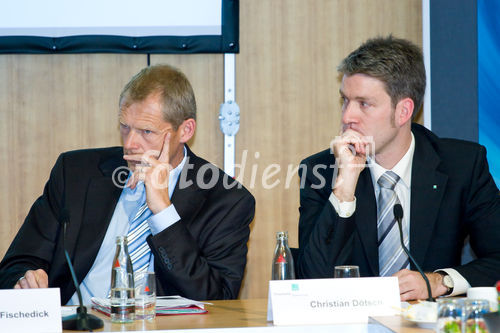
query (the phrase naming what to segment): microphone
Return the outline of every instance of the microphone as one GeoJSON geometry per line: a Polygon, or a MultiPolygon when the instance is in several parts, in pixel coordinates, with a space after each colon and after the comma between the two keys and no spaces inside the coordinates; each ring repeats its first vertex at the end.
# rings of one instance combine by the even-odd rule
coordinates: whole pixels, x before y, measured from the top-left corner
{"type": "Polygon", "coordinates": [[[397,222],[399,229],[400,236],[400,240],[402,248],[423,278],[426,284],[427,288],[428,296],[427,301],[434,302],[436,300],[432,298],[432,294],[430,284],[428,279],[418,264],[404,244],[402,226],[403,210],[401,204],[398,203],[394,205],[393,210],[394,216],[397,222]]]}
{"type": "Polygon", "coordinates": [[[90,331],[101,328],[105,325],[101,319],[94,315],[87,313],[87,308],[83,304],[80,287],[78,284],[75,272],[68,253],[66,249],[66,231],[69,220],[69,214],[66,208],[62,208],[60,214],[59,221],[62,225],[63,231],[63,248],[67,264],[69,268],[79,301],[79,305],[77,309],[77,313],[74,315],[67,316],[62,319],[62,323],[63,329],[68,330],[90,331]]]}

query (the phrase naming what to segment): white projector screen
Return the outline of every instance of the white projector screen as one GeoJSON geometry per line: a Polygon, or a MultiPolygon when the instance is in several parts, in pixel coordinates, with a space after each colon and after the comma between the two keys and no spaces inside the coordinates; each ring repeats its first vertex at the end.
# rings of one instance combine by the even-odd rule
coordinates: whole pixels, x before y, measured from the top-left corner
{"type": "Polygon", "coordinates": [[[56,0],[16,0],[0,4],[0,53],[80,53],[97,52],[154,53],[238,53],[239,0],[88,0],[84,1],[56,0]]]}

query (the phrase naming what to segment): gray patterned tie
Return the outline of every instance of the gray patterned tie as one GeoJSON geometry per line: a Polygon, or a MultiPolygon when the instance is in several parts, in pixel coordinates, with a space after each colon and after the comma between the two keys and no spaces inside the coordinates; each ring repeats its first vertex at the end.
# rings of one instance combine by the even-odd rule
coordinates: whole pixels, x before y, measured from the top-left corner
{"type": "MultiPolygon", "coordinates": [[[[395,204],[400,202],[394,190],[396,184],[400,179],[398,175],[391,171],[387,171],[377,181],[380,187],[380,192],[378,198],[377,213],[378,217],[377,222],[378,237],[379,257],[379,266],[380,276],[390,276],[402,269],[408,267],[409,261],[400,244],[399,230],[393,212],[393,208],[395,204]]],[[[409,240],[407,238],[405,243],[409,240]]]]}

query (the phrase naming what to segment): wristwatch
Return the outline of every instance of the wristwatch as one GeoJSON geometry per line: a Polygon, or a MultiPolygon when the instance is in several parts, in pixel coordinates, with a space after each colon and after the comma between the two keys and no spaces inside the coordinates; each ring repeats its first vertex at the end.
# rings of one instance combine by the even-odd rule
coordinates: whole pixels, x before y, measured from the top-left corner
{"type": "Polygon", "coordinates": [[[443,295],[449,295],[453,292],[454,286],[454,282],[450,275],[444,271],[438,271],[436,272],[443,276],[442,280],[442,284],[447,288],[447,292],[443,295]]]}

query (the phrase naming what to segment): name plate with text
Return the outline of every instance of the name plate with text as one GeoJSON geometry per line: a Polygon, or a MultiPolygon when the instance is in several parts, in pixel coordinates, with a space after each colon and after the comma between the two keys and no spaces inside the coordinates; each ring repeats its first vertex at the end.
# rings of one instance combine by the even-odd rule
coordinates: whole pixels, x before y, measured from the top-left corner
{"type": "Polygon", "coordinates": [[[369,316],[389,316],[399,314],[400,300],[398,281],[396,277],[367,277],[363,278],[323,279],[291,280],[271,280],[269,284],[268,315],[268,321],[272,321],[276,325],[328,324],[343,323],[367,323],[369,316]]]}
{"type": "Polygon", "coordinates": [[[16,289],[0,290],[0,332],[30,333],[34,332],[43,333],[47,332],[54,333],[62,332],[62,325],[60,295],[59,288],[49,288],[45,289],[16,289]]]}

